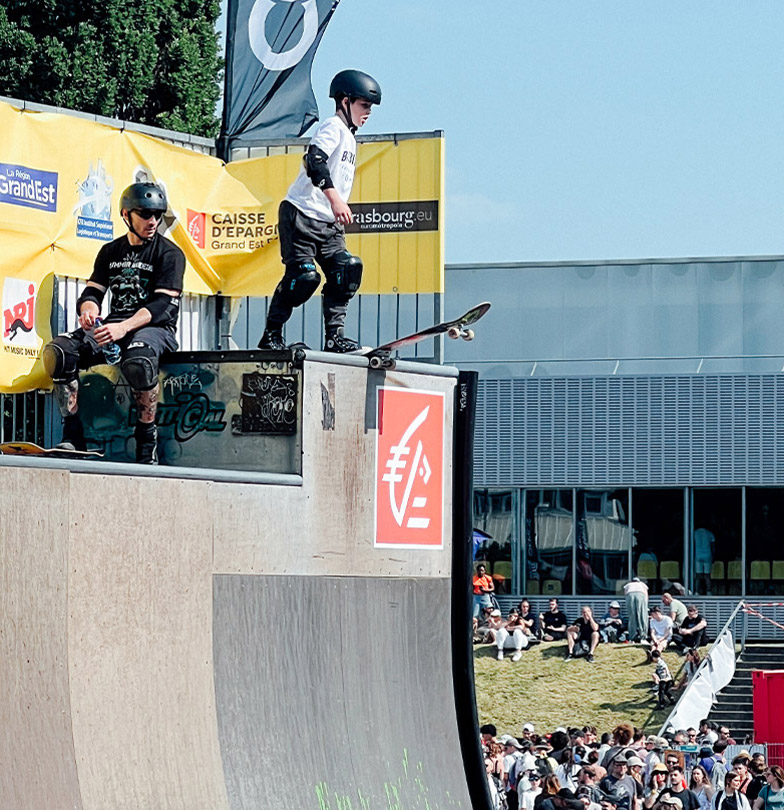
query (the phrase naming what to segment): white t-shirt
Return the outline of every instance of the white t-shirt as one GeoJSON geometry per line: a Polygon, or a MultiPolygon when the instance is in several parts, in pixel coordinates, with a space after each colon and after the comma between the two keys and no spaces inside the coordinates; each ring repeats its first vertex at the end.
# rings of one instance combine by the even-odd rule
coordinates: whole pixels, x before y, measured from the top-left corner
{"type": "Polygon", "coordinates": [[[656,634],[659,639],[671,639],[673,628],[673,622],[671,618],[665,615],[658,621],[651,617],[650,620],[650,627],[656,634]]]}
{"type": "MultiPolygon", "coordinates": [[[[322,122],[311,139],[310,144],[316,146],[328,156],[327,165],[335,189],[342,200],[347,203],[352,189],[355,171],[356,143],[354,136],[344,122],[335,114],[322,122]]],[[[316,187],[308,176],[304,164],[285,198],[307,216],[326,222],[336,221],[330,204],[322,190],[316,187]]]]}

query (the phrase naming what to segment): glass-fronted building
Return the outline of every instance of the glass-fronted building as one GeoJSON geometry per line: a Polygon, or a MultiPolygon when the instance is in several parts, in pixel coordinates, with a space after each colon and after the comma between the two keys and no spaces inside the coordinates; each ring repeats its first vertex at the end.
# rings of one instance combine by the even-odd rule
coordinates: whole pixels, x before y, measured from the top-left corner
{"type": "Polygon", "coordinates": [[[481,552],[502,592],[521,594],[606,595],[619,593],[630,576],[640,575],[656,594],[677,582],[698,595],[772,595],[784,592],[784,257],[737,258],[447,266],[447,311],[460,312],[485,299],[494,303],[471,343],[447,341],[446,361],[480,372],[476,444],[474,505],[481,552]]]}

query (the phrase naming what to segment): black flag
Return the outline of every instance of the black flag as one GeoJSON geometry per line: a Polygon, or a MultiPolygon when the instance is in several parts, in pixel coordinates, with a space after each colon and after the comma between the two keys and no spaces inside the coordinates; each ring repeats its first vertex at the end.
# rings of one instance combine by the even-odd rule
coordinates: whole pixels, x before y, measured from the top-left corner
{"type": "Polygon", "coordinates": [[[312,62],[321,38],[339,0],[228,0],[226,84],[225,88],[221,154],[225,159],[231,147],[260,138],[298,137],[318,119],[318,109],[311,85],[312,62]]]}

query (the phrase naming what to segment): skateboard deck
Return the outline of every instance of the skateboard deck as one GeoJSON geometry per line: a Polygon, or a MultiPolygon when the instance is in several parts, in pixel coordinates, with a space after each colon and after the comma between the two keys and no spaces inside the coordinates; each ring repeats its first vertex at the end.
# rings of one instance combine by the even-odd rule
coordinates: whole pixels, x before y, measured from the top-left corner
{"type": "Polygon", "coordinates": [[[451,339],[461,338],[469,341],[474,339],[474,332],[469,327],[481,319],[491,307],[491,302],[483,302],[469,310],[457,319],[446,321],[370,349],[363,349],[355,353],[369,358],[370,367],[374,369],[385,368],[394,368],[395,361],[391,354],[401,348],[418,343],[426,338],[442,334],[446,334],[451,339]]]}
{"type": "Polygon", "coordinates": [[[44,448],[32,442],[8,442],[0,444],[0,453],[8,455],[29,456],[40,456],[60,458],[103,458],[103,453],[99,451],[91,451],[69,450],[58,448],[44,448]]]}

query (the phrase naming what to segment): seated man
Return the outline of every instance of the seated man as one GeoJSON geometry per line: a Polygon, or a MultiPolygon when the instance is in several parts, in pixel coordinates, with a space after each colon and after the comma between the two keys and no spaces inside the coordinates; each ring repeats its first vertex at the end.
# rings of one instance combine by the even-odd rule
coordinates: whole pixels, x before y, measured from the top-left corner
{"type": "Polygon", "coordinates": [[[544,641],[562,640],[566,638],[566,633],[568,622],[565,614],[560,610],[557,598],[551,598],[549,601],[549,610],[539,616],[539,622],[544,641]]]}
{"type": "Polygon", "coordinates": [[[476,634],[478,638],[477,643],[495,643],[498,631],[504,627],[504,621],[500,609],[490,607],[482,609],[486,616],[485,621],[479,624],[476,634]]]}
{"type": "Polygon", "coordinates": [[[504,626],[499,629],[496,634],[497,659],[502,660],[504,656],[503,651],[505,647],[516,649],[512,657],[512,661],[515,662],[520,660],[523,649],[528,646],[528,639],[524,632],[524,627],[517,608],[512,608],[509,612],[508,619],[504,626]]]}
{"type": "Polygon", "coordinates": [[[669,610],[669,614],[675,629],[679,628],[687,616],[687,609],[683,602],[673,596],[668,592],[662,593],[662,603],[664,607],[663,614],[669,610]]]}
{"type": "Polygon", "coordinates": [[[591,608],[587,605],[582,608],[580,617],[567,630],[567,640],[568,652],[565,660],[573,660],[577,657],[585,655],[590,663],[594,662],[594,651],[599,642],[599,626],[593,617],[591,608]]]}
{"type": "Polygon", "coordinates": [[[650,614],[649,626],[650,630],[651,652],[655,650],[662,652],[666,649],[672,639],[673,629],[673,622],[671,618],[662,614],[661,608],[657,605],[651,609],[650,614]]]}
{"type": "Polygon", "coordinates": [[[673,643],[682,653],[689,649],[695,649],[702,646],[706,643],[707,623],[706,619],[699,613],[696,605],[689,605],[687,609],[687,615],[677,631],[673,633],[673,643]]]}
{"type": "Polygon", "coordinates": [[[175,334],[185,267],[184,253],[173,242],[158,233],[158,226],[168,206],[164,190],[155,183],[134,183],[122,193],[119,210],[130,232],[100,247],[92,274],[76,304],[79,326],[76,330],[56,337],[43,348],[43,365],[55,384],[55,398],[64,420],[62,448],[86,450],[84,430],[78,410],[79,371],[107,362],[104,352],[113,342],[120,348],[120,367],[135,398],[137,421],[134,432],[137,463],[157,464],[157,428],[155,423],[159,386],[158,379],[159,357],[165,351],[178,349],[175,334]],[[105,323],[97,324],[106,290],[111,291],[111,307],[105,323]]]}
{"type": "Polygon", "coordinates": [[[524,627],[524,631],[529,640],[529,643],[539,643],[539,622],[537,616],[533,612],[528,598],[523,598],[520,603],[519,607],[520,617],[522,623],[524,627]]]}
{"type": "Polygon", "coordinates": [[[610,604],[607,612],[598,623],[600,628],[600,635],[603,642],[608,643],[614,643],[624,640],[624,635],[627,631],[626,624],[620,613],[620,606],[619,602],[614,600],[610,604]]]}

